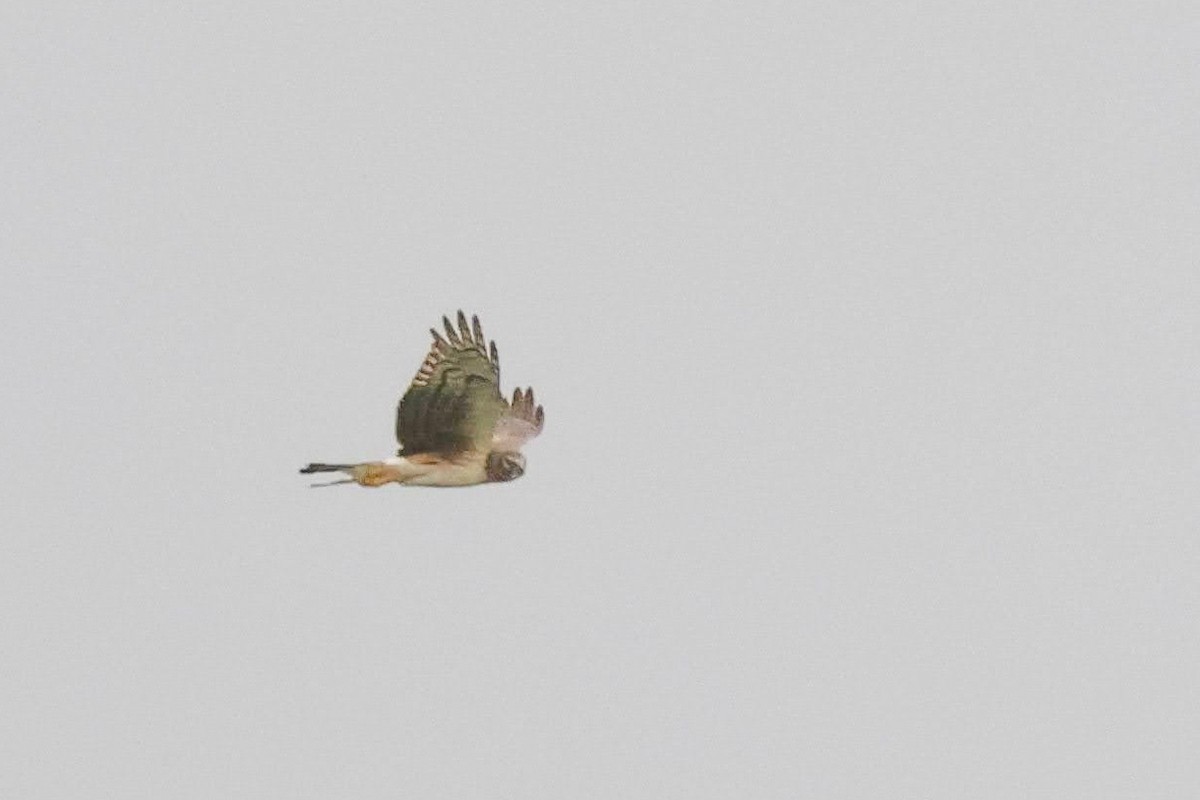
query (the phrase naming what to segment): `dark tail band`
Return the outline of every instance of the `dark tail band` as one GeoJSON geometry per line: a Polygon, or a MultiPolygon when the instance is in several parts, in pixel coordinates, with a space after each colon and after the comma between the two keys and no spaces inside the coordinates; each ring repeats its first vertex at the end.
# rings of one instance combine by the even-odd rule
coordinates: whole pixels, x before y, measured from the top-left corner
{"type": "Polygon", "coordinates": [[[353,468],[354,465],[336,464],[311,463],[300,470],[300,474],[306,474],[330,472],[337,472],[353,468]]]}

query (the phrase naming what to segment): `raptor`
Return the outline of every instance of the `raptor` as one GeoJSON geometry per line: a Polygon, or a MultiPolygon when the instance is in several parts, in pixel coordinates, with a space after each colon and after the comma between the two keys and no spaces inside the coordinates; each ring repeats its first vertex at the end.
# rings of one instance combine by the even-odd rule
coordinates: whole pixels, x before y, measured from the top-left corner
{"type": "Polygon", "coordinates": [[[396,456],[384,460],[342,464],[310,463],[300,473],[343,473],[349,477],[317,486],[353,483],[373,488],[390,483],[418,486],[464,486],[513,480],[525,474],[526,460],[520,448],[543,431],[544,409],[535,403],[533,389],[515,389],[510,402],[501,394],[499,360],[495,342],[487,342],[477,315],[468,320],[461,310],[457,313],[457,329],[447,317],[443,317],[445,336],[430,328],[433,340],[430,350],[398,404],[395,431],[400,448],[396,456]]]}

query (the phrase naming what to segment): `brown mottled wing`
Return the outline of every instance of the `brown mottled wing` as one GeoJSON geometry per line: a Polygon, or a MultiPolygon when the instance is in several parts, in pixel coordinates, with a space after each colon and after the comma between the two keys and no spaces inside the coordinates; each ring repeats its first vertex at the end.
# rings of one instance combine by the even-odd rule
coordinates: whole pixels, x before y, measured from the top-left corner
{"type": "Polygon", "coordinates": [[[458,311],[458,330],[443,316],[446,339],[432,328],[433,342],[430,351],[398,405],[396,432],[401,457],[423,452],[451,455],[468,451],[489,452],[496,423],[509,407],[499,392],[499,367],[495,343],[487,347],[478,317],[473,317],[469,327],[464,312],[458,311]]]}
{"type": "Polygon", "coordinates": [[[499,418],[496,423],[492,438],[492,449],[496,451],[518,451],[529,440],[539,435],[544,427],[545,414],[542,407],[535,404],[533,390],[529,389],[524,392],[519,388],[514,391],[512,403],[499,418]]]}

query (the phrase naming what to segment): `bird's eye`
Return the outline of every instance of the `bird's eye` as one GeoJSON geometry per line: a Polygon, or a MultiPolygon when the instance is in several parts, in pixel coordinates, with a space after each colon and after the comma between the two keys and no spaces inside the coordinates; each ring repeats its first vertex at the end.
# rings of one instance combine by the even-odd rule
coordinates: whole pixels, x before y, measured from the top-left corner
{"type": "Polygon", "coordinates": [[[490,481],[510,481],[522,476],[525,469],[525,462],[521,454],[508,452],[494,452],[488,457],[487,469],[490,481]]]}
{"type": "Polygon", "coordinates": [[[525,469],[524,460],[518,456],[514,456],[506,459],[506,471],[510,479],[514,479],[523,476],[525,469]]]}

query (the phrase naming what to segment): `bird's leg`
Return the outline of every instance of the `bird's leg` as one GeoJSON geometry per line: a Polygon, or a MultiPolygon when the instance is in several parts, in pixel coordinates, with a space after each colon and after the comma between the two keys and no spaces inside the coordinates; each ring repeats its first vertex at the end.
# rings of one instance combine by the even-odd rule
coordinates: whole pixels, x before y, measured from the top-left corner
{"type": "Polygon", "coordinates": [[[377,487],[398,480],[400,476],[395,469],[384,463],[376,461],[354,465],[351,470],[347,471],[358,484],[367,487],[377,487]]]}
{"type": "Polygon", "coordinates": [[[322,483],[313,483],[309,485],[309,488],[322,488],[346,484],[356,483],[355,478],[347,478],[339,480],[322,483]]]}
{"type": "Polygon", "coordinates": [[[367,487],[376,487],[393,482],[403,482],[412,476],[413,468],[403,459],[391,459],[387,462],[381,461],[366,462],[355,464],[334,464],[312,463],[299,471],[303,474],[334,472],[342,472],[350,477],[346,479],[326,484],[313,484],[323,486],[354,482],[367,487]]]}

